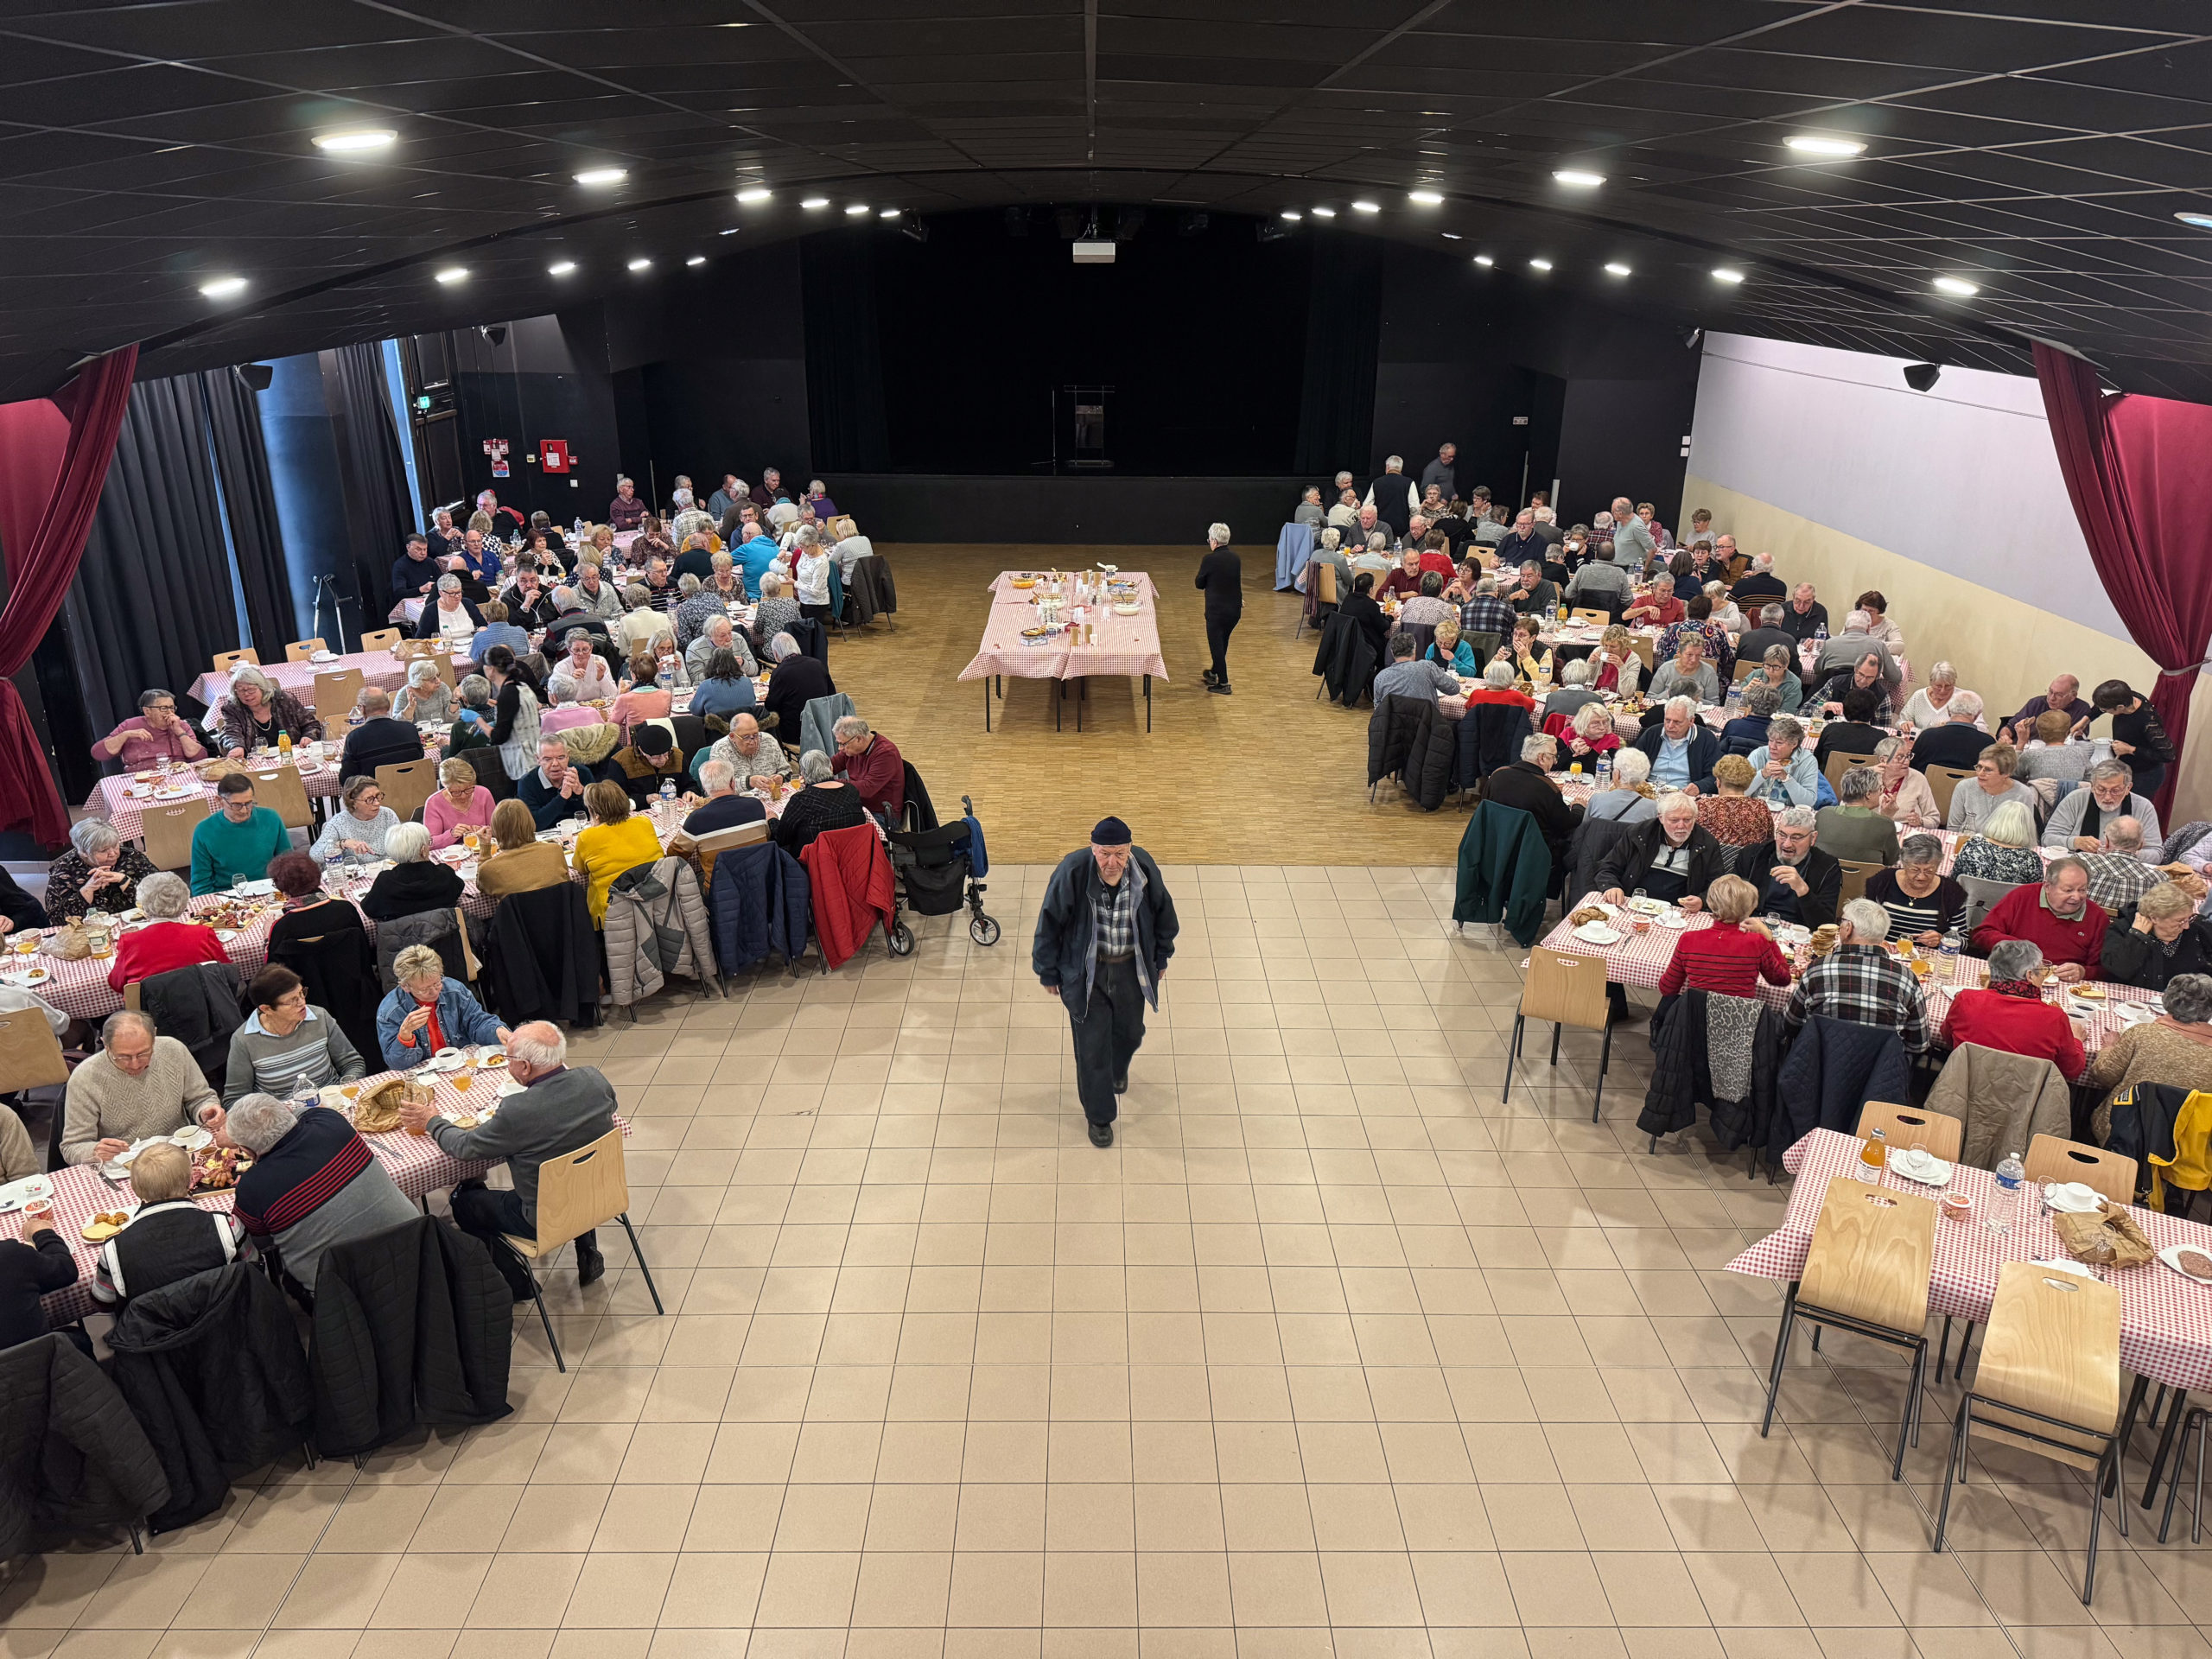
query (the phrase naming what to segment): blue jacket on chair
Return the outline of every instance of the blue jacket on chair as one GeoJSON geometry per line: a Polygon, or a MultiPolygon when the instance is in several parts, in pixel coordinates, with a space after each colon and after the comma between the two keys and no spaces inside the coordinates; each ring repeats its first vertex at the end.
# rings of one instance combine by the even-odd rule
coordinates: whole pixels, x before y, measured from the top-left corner
{"type": "Polygon", "coordinates": [[[773,954],[780,954],[787,963],[796,964],[804,953],[810,921],[810,889],[805,871],[792,855],[772,842],[722,851],[716,858],[708,904],[721,970],[727,975],[751,966],[773,954]]]}
{"type": "Polygon", "coordinates": [[[1770,1124],[1766,1149],[1770,1168],[1781,1168],[1783,1153],[1813,1129],[1823,1128],[1849,1134],[1868,1100],[1908,1101],[1909,1062],[1901,1037],[1892,1030],[1816,1015],[1808,1020],[1792,1045],[1779,1075],[1778,1101],[1770,1124]]]}

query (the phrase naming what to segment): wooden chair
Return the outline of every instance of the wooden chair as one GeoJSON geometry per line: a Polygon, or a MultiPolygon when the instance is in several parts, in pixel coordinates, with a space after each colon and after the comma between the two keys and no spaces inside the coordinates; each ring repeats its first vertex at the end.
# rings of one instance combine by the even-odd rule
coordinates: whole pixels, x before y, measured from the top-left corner
{"type": "Polygon", "coordinates": [[[1570,620],[1592,623],[1601,627],[1609,626],[1612,619],[1611,612],[1600,609],[1578,607],[1570,611],[1570,620]]]}
{"type": "Polygon", "coordinates": [[[327,728],[342,722],[346,713],[355,706],[364,683],[364,676],[359,669],[344,669],[315,674],[308,702],[327,728]]]}
{"type": "Polygon", "coordinates": [[[260,666],[260,660],[257,649],[247,647],[238,651],[216,653],[213,659],[213,671],[219,674],[226,674],[241,662],[260,666]]]}
{"type": "Polygon", "coordinates": [[[665,1313],[626,1211],[628,1200],[621,1132],[618,1128],[582,1148],[545,1160],[539,1166],[536,1215],[537,1237],[506,1236],[505,1242],[523,1257],[530,1274],[534,1299],[559,1369],[565,1372],[565,1362],[551,1325],[533,1265],[578,1236],[614,1220],[621,1223],[658,1314],[665,1313]]]}
{"type": "MultiPolygon", "coordinates": [[[[1878,763],[1873,755],[1839,750],[1832,751],[1824,768],[1824,773],[1831,787],[1840,792],[1840,779],[1845,772],[1855,766],[1876,766],[1878,763]]],[[[1948,811],[1948,801],[1942,804],[1948,811]]]]}
{"type": "Polygon", "coordinates": [[[1862,1140],[1876,1130],[1882,1130],[1887,1148],[1895,1151],[1918,1146],[1946,1162],[1955,1162],[1961,1154],[1965,1125],[1961,1120],[1944,1114],[1878,1102],[1867,1102],[1863,1108],[1856,1132],[1862,1140]]]}
{"type": "Polygon", "coordinates": [[[1878,863],[1845,860],[1838,860],[1841,874],[1838,900],[1839,912],[1842,906],[1864,896],[1866,881],[1885,867],[1878,863]]]}
{"type": "Polygon", "coordinates": [[[1644,677],[1647,683],[1654,669],[1654,640],[1649,637],[1639,633],[1632,636],[1632,645],[1642,663],[1644,677]]]}
{"type": "Polygon", "coordinates": [[[378,766],[373,775],[385,795],[385,804],[404,821],[413,820],[438,787],[439,759],[427,757],[421,760],[378,766]]]}
{"type": "Polygon", "coordinates": [[[271,772],[255,774],[256,804],[276,811],[288,830],[312,830],[315,827],[314,813],[302,777],[296,766],[283,766],[271,772]]]}
{"type": "Polygon", "coordinates": [[[320,637],[287,643],[286,659],[290,664],[310,660],[314,654],[328,649],[324,640],[320,637]]]}
{"type": "MultiPolygon", "coordinates": [[[[1962,1396],[1956,1415],[1933,1548],[1943,1550],[1953,1483],[1964,1476],[1973,1429],[1980,1425],[1986,1437],[2092,1473],[2091,1512],[2082,1600],[2088,1606],[2093,1593],[2100,1526],[2107,1486],[2116,1488],[2122,1441],[2119,1434],[2121,1299],[2117,1288],[2101,1281],[2019,1261],[2002,1264],[1974,1384],[1962,1396]]],[[[2126,1497],[2118,1493],[2115,1507],[2122,1537],[2127,1536],[2126,1497]]],[[[2204,1412],[2193,1411],[2190,1422],[2202,1438],[2204,1412]]],[[[2175,1482],[2170,1485],[2166,1518],[2171,1521],[2175,1482]]]]}
{"type": "Polygon", "coordinates": [[[1525,1022],[1532,1018],[1554,1023],[1550,1063],[1556,1066],[1561,1033],[1567,1025],[1604,1033],[1599,1075],[1593,1092],[1592,1122],[1599,1121],[1604,1077],[1609,1068],[1611,1033],[1605,958],[1563,953],[1538,945],[1532,948],[1522,994],[1516,1014],[1501,1095],[1501,1104],[1508,1101],[1514,1065],[1521,1051],[1525,1022]]]}
{"type": "Polygon", "coordinates": [[[359,639],[359,649],[364,653],[389,649],[397,645],[404,637],[401,630],[395,626],[364,632],[359,639]]]}
{"type": "Polygon", "coordinates": [[[1770,1433],[1794,1324],[1802,1318],[1821,1327],[1834,1327],[1908,1351],[1912,1354],[1910,1381],[1893,1460],[1892,1480],[1900,1480],[1906,1444],[1917,1441],[1927,1356],[1925,1333],[1937,1205],[1929,1199],[1843,1177],[1829,1181],[1801,1278],[1787,1293],[1775,1347],[1761,1435],[1770,1433]]]}
{"type": "Polygon", "coordinates": [[[1976,774],[1973,770],[1930,766],[1924,773],[1941,818],[1948,822],[1953,794],[1961,783],[1973,779],[1976,774]]]}
{"type": "Polygon", "coordinates": [[[18,1009],[0,1014],[0,1093],[15,1094],[31,1089],[66,1084],[70,1072],[60,1043],[40,1010],[18,1009]]]}
{"type": "Polygon", "coordinates": [[[1310,619],[1318,628],[1325,610],[1335,610],[1340,603],[1336,566],[1325,561],[1313,560],[1306,567],[1313,586],[1308,603],[1301,607],[1299,624],[1294,628],[1294,639],[1310,619]]]}
{"type": "Polygon", "coordinates": [[[1735,663],[1732,672],[1732,681],[1739,685],[1764,671],[1764,661],[1756,658],[1739,658],[1735,663]]]}
{"type": "Polygon", "coordinates": [[[2031,1138],[2024,1160],[2025,1179],[2045,1184],[2075,1182],[2086,1184],[2113,1205],[2133,1205],[2137,1189],[2138,1166],[2135,1159],[2053,1135],[2038,1134],[2031,1138]]]}
{"type": "Polygon", "coordinates": [[[769,839],[772,825],[766,819],[741,824],[706,835],[690,843],[692,855],[696,859],[702,894],[710,892],[715,859],[721,853],[764,842],[769,839]]]}
{"type": "Polygon", "coordinates": [[[199,824],[210,816],[210,807],[205,796],[169,805],[149,805],[141,815],[142,832],[149,861],[157,868],[175,872],[188,872],[192,862],[192,836],[199,824]]]}

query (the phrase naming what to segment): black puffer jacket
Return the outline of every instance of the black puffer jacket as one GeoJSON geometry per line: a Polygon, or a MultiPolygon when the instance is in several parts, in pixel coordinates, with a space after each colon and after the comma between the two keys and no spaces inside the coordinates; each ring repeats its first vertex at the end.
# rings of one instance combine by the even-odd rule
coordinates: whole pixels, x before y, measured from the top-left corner
{"type": "Polygon", "coordinates": [[[60,1333],[51,1333],[0,1351],[0,1560],[102,1527],[142,1522],[168,1503],[168,1487],[153,1447],[118,1389],[98,1365],[60,1333]]]}
{"type": "Polygon", "coordinates": [[[302,1444],[314,1405],[305,1359],[283,1296],[257,1268],[237,1263],[192,1275],[131,1299],[110,1336],[115,1380],[157,1452],[169,1488],[169,1502],[150,1518],[156,1533],[188,1524],[219,1509],[229,1486],[225,1467],[255,1468],[275,1460],[302,1444]]]}
{"type": "Polygon", "coordinates": [[[1385,698],[1370,716],[1369,736],[1369,775],[1370,786],[1384,778],[1401,778],[1407,792],[1427,811],[1437,810],[1451,787],[1456,735],[1453,723],[1442,716],[1433,698],[1392,696],[1385,698]]]}
{"type": "Polygon", "coordinates": [[[512,1341],[512,1295],[484,1244],[435,1217],[423,1216],[395,1228],[333,1248],[325,1255],[317,1274],[311,1353],[316,1449],[329,1458],[350,1456],[385,1445],[421,1425],[479,1425],[508,1415],[507,1390],[512,1341]]]}

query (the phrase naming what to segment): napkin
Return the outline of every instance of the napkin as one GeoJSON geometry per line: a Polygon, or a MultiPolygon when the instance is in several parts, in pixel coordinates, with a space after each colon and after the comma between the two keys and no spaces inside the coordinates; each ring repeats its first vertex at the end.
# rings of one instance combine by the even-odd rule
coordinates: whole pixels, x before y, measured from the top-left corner
{"type": "Polygon", "coordinates": [[[2133,1217],[2126,1211],[2106,1204],[2097,1211],[2080,1214],[2056,1212],[2051,1217],[2058,1236],[2069,1255],[2082,1262],[2124,1267],[2142,1266],[2152,1259],[2153,1250],[2133,1217]]]}

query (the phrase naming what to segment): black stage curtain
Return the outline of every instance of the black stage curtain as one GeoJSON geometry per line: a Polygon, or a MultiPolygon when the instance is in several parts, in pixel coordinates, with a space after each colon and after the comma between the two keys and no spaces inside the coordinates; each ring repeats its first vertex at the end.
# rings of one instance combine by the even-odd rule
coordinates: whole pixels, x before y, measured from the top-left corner
{"type": "Polygon", "coordinates": [[[296,637],[296,621],[257,398],[234,369],[223,368],[196,376],[216,466],[252,645],[265,663],[283,661],[285,645],[296,637]]]}
{"type": "Polygon", "coordinates": [[[887,471],[889,448],[870,236],[864,232],[809,236],[801,242],[801,271],[812,474],[887,471]]]}
{"type": "MultiPolygon", "coordinates": [[[[405,538],[416,526],[404,464],[386,385],[381,346],[369,342],[320,353],[326,406],[335,428],[354,592],[346,597],[353,608],[356,632],[384,627],[389,607],[387,591],[391,564],[404,550],[405,538]]],[[[333,639],[332,649],[343,652],[353,646],[333,639]]]]}
{"type": "Polygon", "coordinates": [[[1370,467],[1379,342],[1383,242],[1379,237],[1357,236],[1313,238],[1313,260],[1305,346],[1305,374],[1301,391],[1295,471],[1322,480],[1344,468],[1364,476],[1370,467]]]}
{"type": "Polygon", "coordinates": [[[185,698],[217,652],[235,647],[238,628],[232,584],[198,376],[141,382],[134,386],[79,574],[66,602],[64,613],[90,742],[137,710],[137,696],[149,686],[168,689],[185,698]]]}

